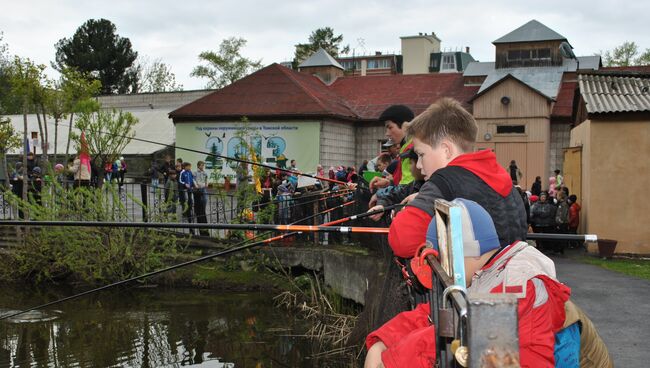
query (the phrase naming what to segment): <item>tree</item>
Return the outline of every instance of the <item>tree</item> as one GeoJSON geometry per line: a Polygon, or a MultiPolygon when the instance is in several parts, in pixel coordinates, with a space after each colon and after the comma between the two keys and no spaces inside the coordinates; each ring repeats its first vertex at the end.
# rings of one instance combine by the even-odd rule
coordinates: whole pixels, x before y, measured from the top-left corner
{"type": "MultiPolygon", "coordinates": [[[[84,132],[91,157],[99,160],[102,168],[108,162],[112,162],[116,160],[135,135],[135,126],[139,121],[130,112],[123,112],[114,109],[110,111],[103,110],[95,111],[84,111],[79,114],[74,126],[80,131],[84,132]]],[[[76,144],[77,148],[81,147],[80,135],[74,132],[72,132],[72,139],[76,144]]]]}
{"type": "Polygon", "coordinates": [[[603,62],[605,66],[621,66],[644,65],[650,65],[650,48],[646,48],[645,52],[644,52],[639,55],[639,48],[635,42],[626,41],[621,45],[611,50],[601,53],[603,58],[603,62]]]}
{"type": "Polygon", "coordinates": [[[184,90],[182,84],[176,82],[175,74],[171,72],[171,68],[160,59],[154,59],[153,61],[149,61],[147,57],[138,63],[139,77],[138,75],[139,85],[138,90],[141,92],[159,92],[180,91],[184,90]]]}
{"type": "MultiPolygon", "coordinates": [[[[62,75],[57,87],[63,94],[64,111],[69,114],[68,131],[68,140],[66,145],[65,158],[65,162],[68,162],[70,143],[72,136],[72,131],[74,114],[82,112],[90,113],[99,110],[100,106],[92,97],[96,95],[101,89],[101,83],[97,80],[91,80],[80,73],[73,69],[66,68],[62,71],[62,75]]],[[[55,117],[55,147],[54,151],[56,157],[57,151],[57,146],[56,139],[58,132],[58,123],[55,117]]]]}
{"type": "MultiPolygon", "coordinates": [[[[28,141],[27,133],[28,129],[27,120],[27,115],[30,108],[30,104],[38,98],[43,88],[44,74],[45,65],[36,65],[29,59],[25,59],[15,56],[13,61],[8,69],[11,92],[15,97],[21,101],[24,127],[23,130],[23,143],[28,141]]],[[[23,185],[23,191],[22,196],[23,200],[27,200],[27,185],[23,185]]],[[[26,152],[23,156],[23,168],[27,169],[27,159],[26,152]]],[[[25,218],[28,219],[28,213],[25,213],[25,218]]]]}
{"type": "Polygon", "coordinates": [[[12,59],[9,57],[8,46],[3,40],[3,33],[0,31],[0,114],[17,114],[22,112],[22,103],[11,91],[11,75],[12,59]]]}
{"type": "Polygon", "coordinates": [[[138,71],[132,67],[137,57],[137,52],[133,51],[130,40],[116,34],[116,28],[113,23],[105,19],[90,19],[80,26],[72,37],[59,40],[56,44],[56,61],[52,66],[60,72],[66,68],[73,68],[88,78],[101,81],[101,94],[136,92],[138,71]]]}
{"type": "Polygon", "coordinates": [[[347,54],[349,51],[349,44],[342,47],[340,45],[343,40],[343,35],[341,34],[337,36],[334,35],[334,30],[330,27],[323,28],[319,28],[312,32],[308,39],[310,43],[298,44],[295,47],[294,61],[293,62],[296,66],[308,58],[317,51],[322,48],[333,57],[337,57],[341,54],[347,54]]]}
{"type": "Polygon", "coordinates": [[[18,134],[14,129],[10,119],[0,116],[0,155],[2,155],[2,162],[5,175],[4,179],[7,184],[9,181],[7,163],[6,158],[6,154],[12,149],[21,147],[21,140],[18,134]]]}
{"type": "Polygon", "coordinates": [[[196,77],[209,78],[205,88],[222,88],[261,68],[261,60],[256,61],[243,57],[240,52],[242,48],[246,45],[247,41],[242,38],[231,37],[222,41],[218,52],[210,51],[205,51],[199,54],[199,59],[208,64],[196,66],[192,71],[191,76],[196,77]]]}

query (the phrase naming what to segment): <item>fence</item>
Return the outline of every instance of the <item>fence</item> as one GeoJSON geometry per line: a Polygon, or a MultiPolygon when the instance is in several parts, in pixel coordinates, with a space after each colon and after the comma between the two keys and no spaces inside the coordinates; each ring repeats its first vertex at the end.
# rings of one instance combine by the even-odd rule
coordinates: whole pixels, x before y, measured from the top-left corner
{"type": "MultiPolygon", "coordinates": [[[[189,201],[170,202],[165,200],[165,190],[163,186],[154,186],[144,183],[125,183],[121,185],[114,183],[105,183],[101,188],[107,193],[114,190],[115,196],[108,195],[106,205],[117,211],[118,206],[123,216],[120,221],[141,222],[151,222],[176,221],[215,223],[246,222],[251,221],[247,214],[263,211],[270,206],[274,206],[274,211],[268,222],[279,224],[288,224],[340,204],[349,199],[345,193],[336,194],[321,191],[301,193],[264,200],[262,196],[257,196],[251,207],[245,208],[239,205],[237,195],[232,192],[210,190],[200,195],[189,193],[192,197],[192,201],[203,199],[205,216],[201,218],[201,213],[196,212],[197,207],[188,205],[189,201]]],[[[21,214],[17,207],[10,203],[7,193],[10,189],[1,181],[0,184],[5,190],[0,191],[0,218],[6,220],[21,218],[21,214]]],[[[313,220],[313,224],[318,224],[326,221],[330,218],[341,218],[348,214],[349,209],[339,209],[313,220]]],[[[75,182],[66,181],[62,183],[62,190],[74,190],[75,182]]],[[[82,220],[82,213],[80,209],[76,217],[73,209],[68,219],[72,220],[77,219],[82,220]]],[[[210,236],[225,235],[224,230],[210,230],[210,236]]],[[[298,237],[313,239],[319,235],[305,234],[298,237]]],[[[43,190],[55,190],[50,186],[43,186],[43,190]]],[[[190,233],[188,229],[177,229],[176,231],[190,233]]],[[[327,235],[321,234],[320,239],[327,238],[327,235]]]]}

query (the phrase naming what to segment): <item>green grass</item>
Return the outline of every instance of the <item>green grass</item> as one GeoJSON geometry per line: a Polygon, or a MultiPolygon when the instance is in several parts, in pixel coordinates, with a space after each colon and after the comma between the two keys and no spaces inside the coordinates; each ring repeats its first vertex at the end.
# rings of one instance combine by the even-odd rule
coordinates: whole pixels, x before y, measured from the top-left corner
{"type": "Polygon", "coordinates": [[[649,280],[650,280],[650,260],[622,259],[606,259],[584,256],[579,259],[580,261],[602,267],[606,269],[618,272],[628,275],[649,280]]]}

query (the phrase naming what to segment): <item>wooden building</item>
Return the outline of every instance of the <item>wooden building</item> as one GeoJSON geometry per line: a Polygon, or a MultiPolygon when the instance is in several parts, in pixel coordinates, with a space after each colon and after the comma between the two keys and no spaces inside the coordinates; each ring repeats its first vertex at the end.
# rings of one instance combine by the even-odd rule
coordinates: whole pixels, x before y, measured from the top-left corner
{"type": "Polygon", "coordinates": [[[579,75],[579,102],[577,106],[577,117],[579,124],[571,130],[570,145],[566,150],[567,169],[565,175],[575,185],[578,202],[582,204],[581,219],[581,229],[587,233],[595,233],[601,238],[618,240],[617,252],[650,255],[650,228],[646,225],[650,217],[650,202],[644,196],[650,186],[650,93],[650,67],[645,67],[634,73],[624,69],[610,69],[596,73],[579,75]]]}
{"type": "MultiPolygon", "coordinates": [[[[493,148],[501,165],[507,168],[514,159],[524,175],[520,183],[522,187],[529,188],[537,175],[542,177],[543,188],[548,188],[548,178],[556,168],[562,170],[564,149],[569,145],[569,131],[574,122],[573,109],[575,88],[577,84],[575,74],[579,64],[575,61],[563,58],[559,51],[560,44],[568,40],[536,20],[531,21],[493,42],[495,46],[495,62],[470,62],[463,75],[466,86],[480,86],[477,95],[472,99],[474,115],[479,125],[478,148],[493,148]]],[[[600,66],[600,57],[578,57],[580,70],[597,70],[600,66]]]]}

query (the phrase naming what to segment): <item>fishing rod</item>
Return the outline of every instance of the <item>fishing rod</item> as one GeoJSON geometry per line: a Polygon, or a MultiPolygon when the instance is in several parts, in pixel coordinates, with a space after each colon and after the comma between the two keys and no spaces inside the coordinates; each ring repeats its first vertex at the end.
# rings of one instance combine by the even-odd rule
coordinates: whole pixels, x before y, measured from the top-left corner
{"type": "Polygon", "coordinates": [[[206,223],[163,223],[141,222],[114,222],[92,221],[24,221],[0,220],[0,226],[18,226],[35,227],[50,226],[73,227],[109,227],[132,228],[152,228],[193,229],[245,230],[261,231],[262,230],[310,232],[330,232],[353,233],[369,233],[388,234],[388,228],[366,227],[353,227],[318,225],[285,225],[263,224],[244,224],[222,223],[204,224],[206,223]]]}
{"type": "Polygon", "coordinates": [[[598,238],[596,234],[565,234],[543,233],[528,233],[525,239],[534,240],[567,240],[574,241],[593,242],[597,242],[598,238]]]}
{"type": "MultiPolygon", "coordinates": [[[[15,312],[0,316],[0,321],[31,311],[40,309],[78,298],[87,295],[112,288],[122,285],[183,267],[202,262],[254,247],[260,245],[266,244],[292,236],[299,234],[300,230],[288,233],[281,234],[274,237],[251,243],[233,247],[226,250],[174,265],[127,279],[96,288],[70,296],[15,312]]],[[[360,214],[359,215],[349,216],[350,219],[354,218],[356,219],[371,216],[394,208],[399,205],[387,206],[386,208],[360,214]]],[[[329,221],[321,226],[327,226],[331,224],[329,221]]],[[[310,218],[305,218],[298,221],[299,222],[306,220],[310,218]]],[[[312,216],[322,215],[320,213],[312,216]]],[[[158,226],[149,226],[153,228],[158,226]]],[[[245,241],[238,244],[247,242],[245,241]]]]}
{"type": "MultiPolygon", "coordinates": [[[[169,148],[175,148],[186,151],[219,158],[223,159],[267,168],[273,170],[277,170],[294,175],[309,177],[314,179],[321,180],[343,185],[347,185],[347,183],[339,180],[303,173],[296,171],[282,168],[239,158],[221,155],[209,152],[202,151],[190,148],[167,144],[141,138],[131,137],[124,135],[99,131],[100,134],[107,134],[115,137],[127,139],[163,146],[169,148]]],[[[59,123],[58,126],[70,127],[70,125],[59,123]]],[[[49,124],[53,124],[52,122],[48,122],[49,124]]],[[[77,129],[79,128],[73,127],[77,129]]]]}

